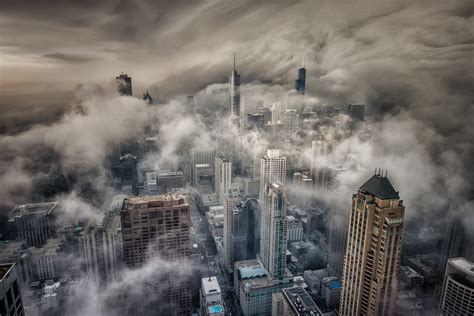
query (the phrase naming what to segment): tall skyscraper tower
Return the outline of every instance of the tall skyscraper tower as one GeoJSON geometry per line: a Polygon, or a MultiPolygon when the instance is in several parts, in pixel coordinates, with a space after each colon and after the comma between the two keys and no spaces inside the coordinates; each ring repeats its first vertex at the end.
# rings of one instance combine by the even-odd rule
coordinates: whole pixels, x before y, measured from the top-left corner
{"type": "Polygon", "coordinates": [[[305,90],[305,86],[306,70],[304,64],[304,57],[303,60],[302,67],[298,69],[298,78],[299,79],[295,80],[295,90],[301,94],[303,94],[304,96],[305,90]]]}
{"type": "Polygon", "coordinates": [[[234,66],[230,76],[229,75],[230,91],[230,102],[231,114],[234,119],[238,121],[240,120],[240,76],[236,70],[235,63],[235,53],[234,55],[234,66]]]}
{"type": "Polygon", "coordinates": [[[261,158],[260,169],[260,202],[263,203],[263,199],[265,187],[266,184],[270,184],[274,182],[282,184],[284,186],[286,183],[286,157],[282,156],[279,150],[272,150],[268,149],[266,154],[261,158]]]}
{"type": "Polygon", "coordinates": [[[392,301],[397,289],[397,276],[399,267],[401,244],[404,222],[404,209],[403,202],[387,178],[379,171],[360,187],[357,193],[353,195],[346,252],[344,262],[340,310],[340,315],[383,315],[390,314],[392,310],[392,301]]]}
{"type": "Polygon", "coordinates": [[[442,315],[474,315],[474,263],[470,262],[463,258],[459,257],[460,258],[453,258],[448,260],[444,280],[440,304],[440,308],[442,315]]]}
{"type": "MultiPolygon", "coordinates": [[[[191,256],[190,225],[189,205],[186,196],[182,194],[166,194],[162,195],[129,198],[124,200],[121,214],[123,229],[123,253],[125,265],[130,268],[138,268],[142,266],[148,261],[158,257],[163,260],[190,260],[191,256]]],[[[150,280],[150,292],[146,294],[157,298],[152,307],[155,312],[170,315],[189,315],[191,311],[191,280],[182,279],[178,280],[175,276],[158,274],[159,278],[150,280]]],[[[140,308],[140,302],[144,301],[141,296],[137,301],[136,308],[140,308]]]]}
{"type": "Polygon", "coordinates": [[[259,258],[269,273],[272,278],[282,280],[285,274],[286,262],[287,238],[287,198],[284,185],[277,183],[265,184],[263,209],[262,212],[262,226],[260,250],[259,258]]]}
{"type": "Polygon", "coordinates": [[[15,263],[6,263],[4,264],[0,264],[0,315],[9,315],[14,316],[21,315],[25,315],[25,313],[18,278],[18,274],[15,263]]]}
{"type": "Polygon", "coordinates": [[[117,91],[120,95],[132,96],[132,78],[127,75],[122,73],[122,74],[116,77],[116,81],[117,91]]]}
{"type": "Polygon", "coordinates": [[[224,209],[224,228],[223,237],[224,259],[225,262],[229,271],[232,271],[233,267],[234,259],[234,249],[233,245],[234,235],[234,209],[239,201],[240,202],[243,197],[243,195],[241,191],[237,185],[231,185],[224,193],[223,201],[224,209]]]}
{"type": "Polygon", "coordinates": [[[214,189],[219,201],[222,202],[224,198],[224,194],[231,185],[232,167],[232,163],[226,159],[222,157],[215,157],[214,168],[215,168],[214,173],[214,189]]]}

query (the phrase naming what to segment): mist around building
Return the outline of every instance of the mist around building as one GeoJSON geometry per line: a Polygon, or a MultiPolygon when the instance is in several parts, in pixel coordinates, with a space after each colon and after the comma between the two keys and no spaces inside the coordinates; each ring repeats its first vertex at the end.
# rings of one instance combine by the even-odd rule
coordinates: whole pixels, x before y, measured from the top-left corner
{"type": "MultiPolygon", "coordinates": [[[[183,95],[164,102],[148,91],[136,91],[130,74],[116,75],[116,92],[82,91],[76,103],[53,131],[71,136],[67,141],[52,140],[67,153],[54,160],[48,152],[30,188],[5,218],[0,245],[0,315],[406,315],[468,315],[474,313],[474,244],[460,218],[450,218],[448,223],[418,226],[414,210],[420,202],[401,176],[398,154],[372,144],[379,133],[387,133],[382,120],[371,114],[371,106],[354,100],[345,104],[326,104],[305,92],[307,70],[304,65],[295,70],[295,88],[280,86],[273,92],[245,82],[245,74],[239,74],[238,57],[234,55],[233,67],[229,67],[228,83],[213,85],[195,94],[183,95]],[[76,141],[66,130],[85,127],[92,130],[84,144],[69,144],[76,141]]],[[[405,122],[397,122],[390,127],[404,126],[405,122]]]]}

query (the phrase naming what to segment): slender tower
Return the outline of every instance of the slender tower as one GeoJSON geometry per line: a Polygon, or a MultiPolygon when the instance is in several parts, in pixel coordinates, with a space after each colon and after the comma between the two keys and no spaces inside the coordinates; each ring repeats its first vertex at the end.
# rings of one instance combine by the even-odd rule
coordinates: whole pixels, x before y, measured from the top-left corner
{"type": "Polygon", "coordinates": [[[301,94],[303,94],[304,96],[305,90],[305,86],[306,70],[304,64],[304,56],[303,58],[302,64],[301,68],[298,69],[298,78],[299,79],[295,80],[295,90],[301,94]]]}
{"type": "Polygon", "coordinates": [[[344,262],[341,298],[340,303],[340,315],[390,315],[392,311],[392,302],[397,290],[397,278],[399,267],[402,236],[404,221],[404,209],[403,202],[387,178],[379,171],[359,188],[357,193],[353,195],[346,251],[344,262]]]}
{"type": "Polygon", "coordinates": [[[280,150],[268,149],[266,155],[261,158],[260,169],[260,190],[259,195],[260,203],[264,202],[263,198],[264,196],[265,185],[270,184],[274,182],[279,183],[285,186],[286,180],[286,157],[282,156],[280,150]]]}
{"type": "Polygon", "coordinates": [[[278,183],[265,184],[264,199],[264,204],[262,212],[262,230],[260,250],[259,258],[269,273],[271,277],[279,280],[283,279],[285,273],[286,263],[287,237],[287,198],[285,188],[282,184],[278,183]]]}
{"type": "Polygon", "coordinates": [[[240,76],[236,70],[235,58],[235,54],[234,53],[234,57],[233,70],[229,78],[230,88],[230,106],[231,114],[236,121],[238,122],[240,118],[240,76]]]}

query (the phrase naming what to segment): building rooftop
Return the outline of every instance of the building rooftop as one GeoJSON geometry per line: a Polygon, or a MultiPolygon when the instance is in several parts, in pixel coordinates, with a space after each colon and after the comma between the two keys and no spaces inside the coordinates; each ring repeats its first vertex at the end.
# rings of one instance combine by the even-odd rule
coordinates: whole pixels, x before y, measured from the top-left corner
{"type": "Polygon", "coordinates": [[[153,195],[147,196],[131,197],[126,199],[127,204],[146,204],[156,202],[177,202],[181,205],[186,205],[188,204],[187,199],[185,194],[177,193],[171,193],[169,194],[153,195]]]}
{"type": "Polygon", "coordinates": [[[15,263],[6,263],[4,264],[0,264],[0,281],[3,281],[8,274],[11,269],[13,268],[14,264],[15,263]]]}
{"type": "Polygon", "coordinates": [[[399,193],[395,190],[390,182],[387,177],[380,174],[375,174],[358,189],[361,191],[373,195],[378,198],[383,199],[399,199],[399,193]]]}
{"type": "Polygon", "coordinates": [[[20,217],[24,215],[49,215],[57,205],[57,202],[46,202],[44,203],[38,203],[19,205],[14,208],[10,213],[10,217],[11,219],[15,217],[20,217]]]}
{"type": "Polygon", "coordinates": [[[303,288],[298,286],[298,287],[283,289],[282,291],[285,298],[290,304],[294,311],[298,312],[298,315],[322,315],[322,314],[316,304],[311,297],[303,288]]]}
{"type": "Polygon", "coordinates": [[[213,277],[202,278],[202,287],[205,295],[215,294],[217,293],[221,293],[221,290],[217,279],[214,275],[213,277]]]}

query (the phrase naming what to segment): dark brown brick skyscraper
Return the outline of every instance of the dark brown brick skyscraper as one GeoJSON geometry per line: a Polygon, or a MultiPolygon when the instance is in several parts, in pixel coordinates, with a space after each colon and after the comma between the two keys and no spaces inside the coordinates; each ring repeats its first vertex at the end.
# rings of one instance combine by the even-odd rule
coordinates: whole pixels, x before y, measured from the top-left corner
{"type": "MultiPolygon", "coordinates": [[[[166,194],[162,195],[129,198],[124,200],[121,216],[123,229],[123,252],[125,265],[130,268],[139,268],[149,260],[158,257],[163,260],[178,261],[190,260],[191,254],[189,206],[185,194],[166,194]]],[[[191,311],[191,280],[178,280],[175,275],[157,271],[157,275],[162,275],[156,280],[150,280],[151,286],[156,294],[156,308],[152,307],[155,311],[173,315],[189,315],[191,311]]],[[[143,293],[144,297],[149,297],[150,293],[143,293]]]]}

